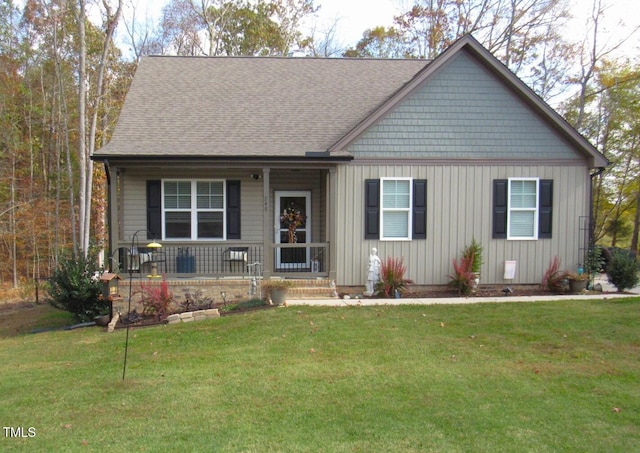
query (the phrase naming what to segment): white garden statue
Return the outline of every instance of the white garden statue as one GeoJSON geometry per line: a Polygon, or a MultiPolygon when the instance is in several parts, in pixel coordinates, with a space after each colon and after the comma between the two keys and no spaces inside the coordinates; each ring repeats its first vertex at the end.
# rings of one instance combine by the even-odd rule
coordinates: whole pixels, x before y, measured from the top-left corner
{"type": "Polygon", "coordinates": [[[377,249],[372,247],[369,257],[367,276],[366,290],[364,294],[366,296],[372,296],[374,293],[376,284],[380,278],[381,261],[377,254],[377,249]]]}

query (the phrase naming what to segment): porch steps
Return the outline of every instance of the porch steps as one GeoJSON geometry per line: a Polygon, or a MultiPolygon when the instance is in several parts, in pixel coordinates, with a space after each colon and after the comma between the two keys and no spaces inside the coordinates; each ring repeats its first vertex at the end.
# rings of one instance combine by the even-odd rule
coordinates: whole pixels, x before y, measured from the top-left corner
{"type": "Polygon", "coordinates": [[[314,299],[312,298],[325,299],[330,297],[335,289],[331,287],[331,281],[327,279],[289,279],[294,284],[288,291],[288,298],[297,299],[314,299]]]}

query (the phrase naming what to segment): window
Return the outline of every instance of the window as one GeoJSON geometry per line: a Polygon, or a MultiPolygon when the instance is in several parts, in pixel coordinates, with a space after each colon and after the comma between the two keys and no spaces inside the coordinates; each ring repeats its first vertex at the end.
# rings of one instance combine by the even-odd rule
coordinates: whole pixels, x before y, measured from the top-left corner
{"type": "Polygon", "coordinates": [[[399,240],[426,239],[426,199],[427,181],[409,178],[383,178],[365,180],[365,230],[364,239],[399,240]]]}
{"type": "Polygon", "coordinates": [[[165,180],[163,187],[164,238],[169,239],[225,239],[225,182],[220,180],[208,181],[199,180],[195,181],[175,181],[165,180]]]}
{"type": "Polygon", "coordinates": [[[493,237],[514,240],[533,240],[551,237],[552,227],[553,181],[536,178],[511,178],[507,180],[495,180],[493,197],[493,237]]]}
{"type": "Polygon", "coordinates": [[[509,239],[537,239],[538,197],[538,179],[509,179],[509,195],[508,199],[509,209],[509,214],[507,218],[508,223],[507,227],[509,239]]]}
{"type": "Polygon", "coordinates": [[[382,204],[381,209],[381,239],[402,240],[407,240],[411,238],[411,223],[410,219],[411,211],[411,179],[391,179],[383,178],[381,181],[382,204]]]}

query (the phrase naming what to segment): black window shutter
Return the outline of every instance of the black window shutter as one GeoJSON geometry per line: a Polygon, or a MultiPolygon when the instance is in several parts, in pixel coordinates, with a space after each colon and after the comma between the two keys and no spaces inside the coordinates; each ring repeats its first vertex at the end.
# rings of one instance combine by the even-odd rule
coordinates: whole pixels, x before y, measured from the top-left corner
{"type": "Polygon", "coordinates": [[[427,184],[427,180],[413,180],[413,192],[412,233],[412,239],[426,239],[426,211],[427,203],[426,205],[427,184]]]}
{"type": "Polygon", "coordinates": [[[498,239],[507,239],[507,204],[508,180],[493,180],[493,218],[492,237],[498,239]]]}
{"type": "Polygon", "coordinates": [[[162,217],[161,180],[147,180],[147,239],[162,239],[162,217]]]}
{"type": "Polygon", "coordinates": [[[367,179],[365,182],[365,239],[379,239],[380,200],[380,180],[376,179],[367,179]]]}
{"type": "Polygon", "coordinates": [[[538,238],[552,238],[552,219],[553,197],[553,180],[539,180],[539,215],[538,238]]]}
{"type": "Polygon", "coordinates": [[[241,212],[240,181],[227,181],[226,185],[227,199],[227,207],[226,211],[227,221],[227,239],[241,239],[241,212]]]}

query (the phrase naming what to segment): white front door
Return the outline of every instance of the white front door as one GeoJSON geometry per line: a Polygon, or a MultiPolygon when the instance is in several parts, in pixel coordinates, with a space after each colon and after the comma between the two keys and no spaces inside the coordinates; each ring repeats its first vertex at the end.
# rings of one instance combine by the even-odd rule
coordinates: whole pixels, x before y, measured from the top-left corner
{"type": "MultiPolygon", "coordinates": [[[[275,244],[295,243],[302,244],[311,242],[311,191],[275,191],[275,244]]],[[[309,248],[277,248],[276,255],[276,265],[277,269],[308,271],[310,266],[309,248]]]]}

